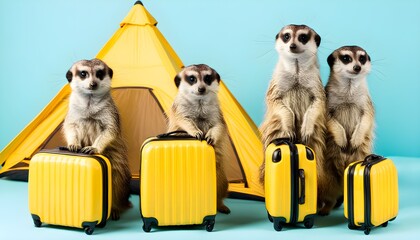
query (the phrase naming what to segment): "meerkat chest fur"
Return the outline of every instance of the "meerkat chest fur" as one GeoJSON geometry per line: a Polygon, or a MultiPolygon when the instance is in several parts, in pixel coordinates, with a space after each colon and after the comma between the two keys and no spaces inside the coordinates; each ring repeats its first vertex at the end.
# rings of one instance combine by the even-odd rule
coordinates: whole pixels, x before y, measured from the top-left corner
{"type": "Polygon", "coordinates": [[[177,108],[178,113],[186,118],[190,119],[196,124],[198,128],[204,132],[206,132],[215,125],[220,122],[220,110],[218,100],[209,97],[200,99],[191,99],[180,96],[180,99],[178,101],[179,105],[177,108]]]}
{"type": "Polygon", "coordinates": [[[70,97],[69,109],[65,121],[75,127],[80,135],[79,138],[84,139],[83,143],[87,145],[92,144],[97,137],[103,132],[105,128],[113,128],[117,127],[115,123],[118,118],[118,114],[110,94],[106,94],[101,96],[89,95],[73,92],[70,97]]]}
{"type": "Polygon", "coordinates": [[[339,81],[335,80],[336,76],[332,75],[327,86],[327,93],[328,99],[327,103],[329,112],[347,131],[347,135],[351,135],[360,121],[361,117],[373,108],[366,83],[366,79],[349,79],[339,81]]]}
{"type": "Polygon", "coordinates": [[[319,71],[317,59],[314,57],[311,61],[301,62],[297,59],[289,60],[291,59],[280,59],[274,72],[271,84],[274,90],[272,94],[268,96],[269,98],[278,99],[284,104],[294,111],[299,122],[302,119],[305,112],[310,105],[318,96],[321,91],[322,93],[322,85],[320,81],[319,71]]]}

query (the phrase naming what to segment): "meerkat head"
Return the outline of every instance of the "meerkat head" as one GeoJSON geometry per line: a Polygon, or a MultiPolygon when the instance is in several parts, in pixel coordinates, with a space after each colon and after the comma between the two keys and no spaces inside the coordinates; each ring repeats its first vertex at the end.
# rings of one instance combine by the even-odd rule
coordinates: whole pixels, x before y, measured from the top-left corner
{"type": "Polygon", "coordinates": [[[90,94],[101,94],[105,93],[109,91],[111,87],[111,81],[113,74],[113,70],[105,64],[102,60],[98,59],[94,59],[90,60],[81,60],[73,64],[71,68],[67,72],[66,77],[73,91],[77,91],[81,93],[90,94]]]}
{"type": "Polygon", "coordinates": [[[356,46],[344,46],[331,53],[327,59],[332,74],[335,74],[342,78],[352,79],[361,78],[365,77],[370,71],[371,67],[371,61],[370,57],[365,50],[360,47],[356,46]]]}
{"type": "Polygon", "coordinates": [[[201,98],[211,94],[217,95],[219,87],[220,79],[220,75],[212,68],[204,64],[199,64],[197,65],[191,65],[184,68],[175,76],[174,81],[180,93],[194,98],[201,98]]]}
{"type": "Polygon", "coordinates": [[[276,40],[275,47],[279,54],[283,57],[294,59],[301,58],[299,57],[306,58],[313,56],[316,56],[318,48],[321,42],[321,37],[311,28],[305,25],[295,25],[291,24],[293,25],[288,25],[282,28],[280,32],[276,36],[276,40]]]}

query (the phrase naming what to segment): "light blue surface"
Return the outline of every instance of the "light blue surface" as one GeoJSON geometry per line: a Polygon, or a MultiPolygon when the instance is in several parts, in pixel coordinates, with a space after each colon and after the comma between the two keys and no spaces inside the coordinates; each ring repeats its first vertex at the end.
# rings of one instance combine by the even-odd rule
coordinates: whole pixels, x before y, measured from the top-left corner
{"type": "Polygon", "coordinates": [[[150,233],[143,232],[139,208],[138,196],[134,194],[131,198],[134,207],[123,214],[119,221],[108,221],[106,227],[102,229],[96,229],[93,235],[88,236],[80,229],[45,226],[38,228],[34,227],[28,208],[27,183],[11,181],[0,179],[0,233],[1,239],[25,240],[74,239],[121,239],[151,239],[155,240],[198,239],[229,239],[234,240],[239,239],[243,240],[252,239],[315,239],[325,240],[332,239],[336,240],[355,239],[394,239],[406,240],[419,239],[420,233],[419,225],[420,213],[420,193],[419,189],[420,181],[420,158],[391,157],[396,165],[399,175],[399,213],[395,221],[390,222],[387,228],[374,228],[369,236],[365,236],[363,231],[349,230],[343,214],[343,208],[338,209],[328,216],[315,218],[315,226],[311,229],[286,227],[280,232],[276,232],[267,217],[264,203],[255,201],[227,199],[226,203],[233,212],[229,215],[217,214],[214,231],[208,234],[203,227],[189,229],[165,228],[152,229],[150,233]]]}
{"type": "MultiPolygon", "coordinates": [[[[197,63],[207,63],[218,71],[230,89],[257,124],[261,123],[265,111],[264,97],[277,57],[274,47],[274,38],[281,27],[289,23],[306,24],[314,28],[323,37],[319,51],[322,80],[326,82],[330,71],[325,59],[335,49],[344,45],[359,45],[366,49],[372,58],[373,71],[367,80],[376,109],[377,135],[375,145],[376,153],[387,155],[420,156],[420,83],[419,79],[420,57],[420,1],[410,0],[401,1],[363,0],[348,1],[326,0],[321,1],[301,0],[297,1],[273,0],[258,1],[252,0],[221,0],[203,1],[181,0],[143,0],[144,5],[159,22],[158,27],[186,65],[197,63]]],[[[46,105],[66,82],[64,75],[73,62],[83,58],[93,58],[118,28],[120,22],[132,7],[134,0],[88,0],[61,1],[43,0],[35,1],[15,0],[11,1],[1,0],[0,8],[0,150],[7,145],[46,105]]]]}

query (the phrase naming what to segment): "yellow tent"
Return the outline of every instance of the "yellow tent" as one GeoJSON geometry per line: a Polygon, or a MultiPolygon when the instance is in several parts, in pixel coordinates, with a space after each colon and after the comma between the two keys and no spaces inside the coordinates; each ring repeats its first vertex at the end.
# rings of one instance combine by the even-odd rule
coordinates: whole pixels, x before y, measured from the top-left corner
{"type": "MultiPolygon", "coordinates": [[[[182,62],[156,26],[157,22],[153,17],[138,0],[126,17],[121,21],[120,27],[96,56],[106,62],[114,71],[112,94],[121,114],[123,133],[128,145],[130,166],[134,181],[138,181],[139,159],[139,152],[141,145],[146,138],[166,131],[166,117],[165,113],[170,107],[176,94],[177,90],[173,80],[175,75],[183,66],[182,62]]],[[[230,135],[231,145],[227,173],[230,184],[229,189],[232,196],[242,197],[260,198],[264,196],[264,191],[258,180],[258,168],[263,158],[263,152],[258,129],[225,85],[221,82],[219,97],[230,135]]],[[[0,177],[8,176],[12,178],[16,174],[27,173],[31,157],[38,151],[45,148],[52,148],[65,145],[61,132],[61,126],[67,111],[68,99],[71,89],[67,84],[46,107],[19,135],[0,152],[0,162],[3,166],[0,170],[0,177]]]]}

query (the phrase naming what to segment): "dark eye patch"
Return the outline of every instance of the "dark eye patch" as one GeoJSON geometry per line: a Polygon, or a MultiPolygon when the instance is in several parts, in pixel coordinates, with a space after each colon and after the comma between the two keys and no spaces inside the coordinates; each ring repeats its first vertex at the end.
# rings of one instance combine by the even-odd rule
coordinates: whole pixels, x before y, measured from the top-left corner
{"type": "Polygon", "coordinates": [[[186,81],[191,85],[195,84],[197,81],[196,77],[191,75],[192,76],[187,76],[186,81]]]}
{"type": "Polygon", "coordinates": [[[363,66],[365,64],[367,60],[365,55],[361,55],[360,57],[359,55],[359,61],[363,66]]]}
{"type": "Polygon", "coordinates": [[[96,77],[101,80],[103,80],[105,76],[105,71],[101,69],[96,72],[96,77]]]}
{"type": "Polygon", "coordinates": [[[283,37],[281,37],[283,42],[286,43],[290,40],[291,36],[290,33],[286,33],[281,36],[283,37]]]}
{"type": "Polygon", "coordinates": [[[87,71],[79,71],[78,73],[79,77],[83,80],[89,76],[89,75],[87,71]]]}
{"type": "Polygon", "coordinates": [[[348,63],[352,62],[352,58],[347,54],[343,55],[340,55],[339,58],[344,64],[348,64],[348,63]]]}
{"type": "Polygon", "coordinates": [[[212,77],[210,76],[212,75],[205,75],[204,77],[204,81],[207,85],[211,85],[213,81],[212,77]]]}
{"type": "Polygon", "coordinates": [[[306,44],[309,40],[309,36],[306,34],[300,34],[298,37],[298,41],[302,43],[302,44],[306,44]]]}

